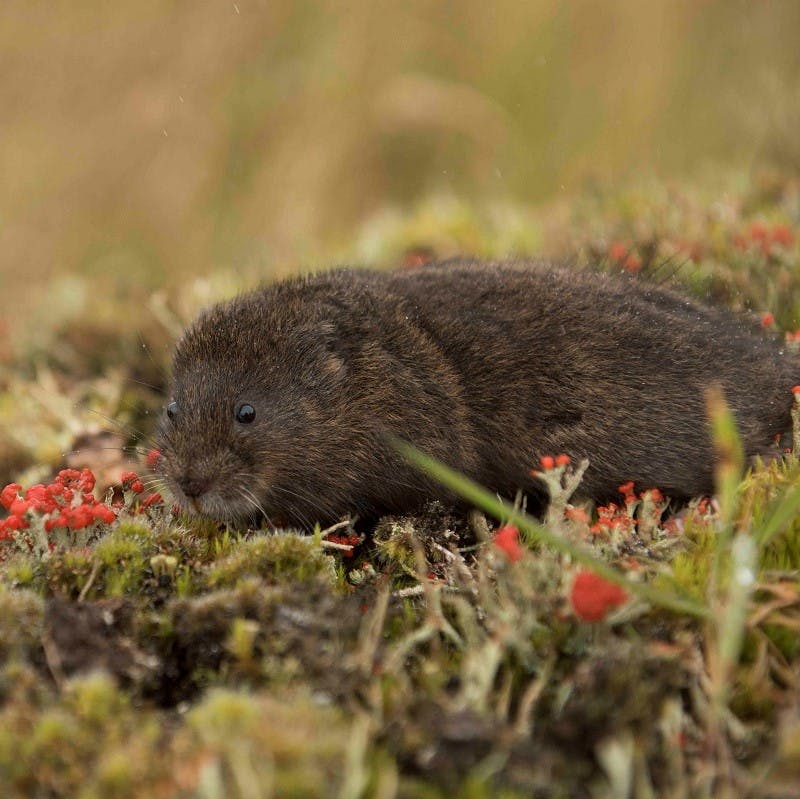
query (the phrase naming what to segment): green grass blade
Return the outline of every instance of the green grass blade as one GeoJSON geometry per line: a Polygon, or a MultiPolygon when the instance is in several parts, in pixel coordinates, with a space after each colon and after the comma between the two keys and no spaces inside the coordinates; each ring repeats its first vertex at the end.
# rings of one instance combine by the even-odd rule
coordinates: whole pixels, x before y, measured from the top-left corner
{"type": "Polygon", "coordinates": [[[785,528],[788,523],[800,513],[800,486],[793,486],[784,493],[775,503],[768,517],[757,534],[758,546],[763,547],[785,528]]]}
{"type": "Polygon", "coordinates": [[[732,528],[739,505],[739,495],[744,469],[744,451],[735,418],[720,386],[713,386],[706,390],[705,396],[711,435],[716,457],[715,476],[715,489],[719,500],[721,526],[718,542],[720,552],[726,550],[732,533],[732,528]]]}

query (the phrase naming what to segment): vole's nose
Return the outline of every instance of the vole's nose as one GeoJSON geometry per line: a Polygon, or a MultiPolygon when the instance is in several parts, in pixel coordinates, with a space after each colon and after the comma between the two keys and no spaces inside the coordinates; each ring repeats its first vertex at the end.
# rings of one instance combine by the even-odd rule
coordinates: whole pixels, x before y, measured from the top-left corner
{"type": "Polygon", "coordinates": [[[211,479],[207,477],[192,475],[184,475],[177,480],[179,485],[186,497],[191,499],[198,498],[208,491],[211,485],[211,479]]]}

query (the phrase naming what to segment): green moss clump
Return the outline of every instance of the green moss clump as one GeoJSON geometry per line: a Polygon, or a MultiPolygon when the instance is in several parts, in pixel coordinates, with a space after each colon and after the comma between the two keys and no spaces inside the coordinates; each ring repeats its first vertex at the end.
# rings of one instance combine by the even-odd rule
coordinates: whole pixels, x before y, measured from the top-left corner
{"type": "Polygon", "coordinates": [[[765,681],[762,675],[754,674],[753,670],[748,668],[740,668],[729,699],[731,709],[739,719],[752,719],[773,722],[775,710],[775,694],[769,681],[765,681]]]}
{"type": "Polygon", "coordinates": [[[47,591],[51,594],[64,595],[74,599],[78,597],[92,574],[94,554],[88,549],[69,549],[55,552],[52,557],[43,562],[47,591]]]}
{"type": "Polygon", "coordinates": [[[213,589],[235,587],[240,581],[252,577],[258,577],[270,584],[283,584],[309,580],[318,575],[327,576],[334,585],[336,578],[333,559],[325,555],[321,547],[312,538],[291,533],[284,533],[257,537],[243,541],[227,556],[215,562],[206,574],[206,584],[213,589]]]}
{"type": "Polygon", "coordinates": [[[4,584],[14,588],[19,587],[28,588],[42,592],[44,585],[42,577],[42,572],[39,561],[26,553],[17,552],[7,558],[3,563],[3,568],[0,574],[0,585],[4,584]]]}
{"type": "Polygon", "coordinates": [[[761,553],[760,565],[762,570],[774,570],[788,572],[795,572],[800,570],[800,517],[792,521],[782,533],[776,536],[762,548],[761,553]]]}
{"type": "Polygon", "coordinates": [[[688,517],[684,535],[686,548],[675,556],[670,563],[671,574],[667,577],[659,576],[652,583],[657,587],[673,589],[677,586],[695,599],[702,602],[706,600],[716,542],[716,534],[710,524],[688,517]]]}
{"type": "Polygon", "coordinates": [[[791,572],[800,569],[800,518],[795,514],[785,514],[783,525],[773,526],[774,515],[784,502],[791,501],[793,493],[800,487],[800,462],[797,458],[790,456],[779,460],[772,460],[765,464],[760,462],[746,477],[742,484],[742,506],[746,510],[748,527],[759,537],[766,530],[769,536],[767,541],[761,542],[759,564],[761,572],[775,570],[791,572]]]}
{"type": "Polygon", "coordinates": [[[158,747],[159,727],[152,713],[133,710],[128,699],[107,675],[97,673],[68,682],[60,695],[34,703],[29,697],[16,695],[5,704],[0,712],[0,782],[7,797],[47,796],[91,799],[123,799],[150,795],[159,781],[169,786],[169,776],[173,771],[170,752],[158,747]]]}
{"type": "Polygon", "coordinates": [[[144,524],[125,521],[121,523],[93,547],[57,550],[46,560],[42,562],[44,582],[49,593],[76,599],[80,597],[87,600],[108,596],[136,595],[140,592],[149,568],[150,557],[154,554],[153,531],[144,524]]]}
{"type": "Polygon", "coordinates": [[[351,751],[354,746],[354,727],[359,723],[350,721],[337,709],[316,703],[302,693],[283,701],[266,695],[217,689],[211,692],[187,717],[188,735],[193,745],[215,755],[208,761],[206,778],[216,781],[223,796],[241,795],[242,786],[248,785],[255,795],[310,797],[341,796],[343,787],[350,776],[348,766],[352,761],[351,751]]]}
{"type": "Polygon", "coordinates": [[[104,592],[105,596],[118,596],[135,594],[140,591],[152,552],[152,531],[143,525],[131,523],[124,523],[100,541],[94,550],[94,556],[102,566],[102,577],[105,588],[104,592]]]}
{"type": "Polygon", "coordinates": [[[67,709],[72,711],[79,719],[93,725],[101,725],[113,718],[121,716],[128,710],[130,702],[127,696],[119,691],[111,679],[105,675],[100,673],[70,683],[65,693],[65,705],[67,709]]]}
{"type": "Polygon", "coordinates": [[[44,602],[35,592],[28,590],[9,590],[0,585],[0,619],[2,619],[2,634],[0,634],[0,663],[12,657],[29,657],[40,645],[40,638],[44,623],[44,602]]]}
{"type": "Polygon", "coordinates": [[[414,545],[415,540],[413,528],[407,520],[397,520],[390,518],[382,521],[376,528],[373,535],[373,540],[376,547],[376,558],[382,563],[397,565],[402,572],[408,575],[415,575],[417,566],[414,545]]]}

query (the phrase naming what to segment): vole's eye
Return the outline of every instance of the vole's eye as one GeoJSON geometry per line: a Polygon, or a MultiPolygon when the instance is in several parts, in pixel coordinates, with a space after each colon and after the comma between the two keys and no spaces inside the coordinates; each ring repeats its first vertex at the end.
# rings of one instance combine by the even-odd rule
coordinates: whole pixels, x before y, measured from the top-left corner
{"type": "Polygon", "coordinates": [[[174,420],[178,412],[178,403],[172,400],[166,407],[166,411],[167,415],[170,420],[174,420]]]}
{"type": "Polygon", "coordinates": [[[235,411],[236,420],[240,423],[244,424],[248,424],[254,421],[256,413],[254,407],[249,404],[242,404],[235,411]]]}

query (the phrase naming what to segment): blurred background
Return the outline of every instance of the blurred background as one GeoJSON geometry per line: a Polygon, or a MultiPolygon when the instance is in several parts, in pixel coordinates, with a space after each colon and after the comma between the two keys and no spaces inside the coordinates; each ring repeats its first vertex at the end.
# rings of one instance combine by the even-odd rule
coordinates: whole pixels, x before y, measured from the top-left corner
{"type": "Polygon", "coordinates": [[[690,290],[733,306],[772,314],[787,331],[800,321],[796,233],[800,220],[800,3],[790,0],[458,1],[140,0],[136,2],[8,0],[0,6],[0,478],[40,480],[64,464],[93,467],[106,485],[119,479],[121,445],[145,440],[163,403],[172,342],[200,306],[265,278],[343,262],[391,265],[433,253],[577,255],[634,271],[655,264],[692,262],[679,276],[690,290]],[[101,456],[116,457],[100,475],[101,456]]]}
{"type": "Polygon", "coordinates": [[[783,171],[800,169],[800,2],[718,0],[581,2],[499,0],[310,2],[306,0],[140,0],[124,3],[78,0],[68,3],[11,1],[0,5],[0,282],[7,327],[41,303],[81,304],[81,278],[105,291],[110,278],[117,290],[145,292],[225,269],[256,276],[278,274],[342,259],[374,256],[361,234],[371,220],[434,196],[528,207],[578,195],[597,182],[620,181],[639,171],[678,179],[713,164],[768,165],[783,171]]]}

